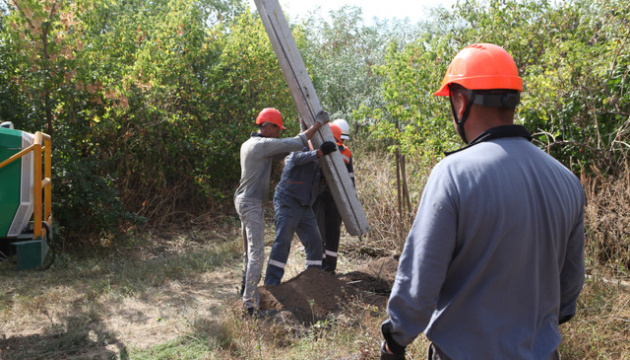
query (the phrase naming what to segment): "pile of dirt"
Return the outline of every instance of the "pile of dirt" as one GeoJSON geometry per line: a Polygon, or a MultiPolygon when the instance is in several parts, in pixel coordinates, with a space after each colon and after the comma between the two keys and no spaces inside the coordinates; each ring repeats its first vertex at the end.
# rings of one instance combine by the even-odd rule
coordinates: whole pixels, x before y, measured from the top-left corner
{"type": "Polygon", "coordinates": [[[341,275],[340,279],[353,286],[363,291],[376,294],[388,296],[391,291],[395,278],[398,266],[398,261],[392,257],[385,257],[369,262],[361,267],[357,270],[341,275]]]}
{"type": "Polygon", "coordinates": [[[384,258],[365,265],[359,270],[338,277],[332,274],[319,269],[310,268],[291,279],[279,285],[269,286],[263,286],[259,287],[260,299],[260,308],[265,309],[274,309],[281,313],[289,311],[301,323],[306,324],[318,321],[343,310],[352,304],[366,304],[384,308],[394,279],[397,267],[397,261],[392,258],[384,258]]]}

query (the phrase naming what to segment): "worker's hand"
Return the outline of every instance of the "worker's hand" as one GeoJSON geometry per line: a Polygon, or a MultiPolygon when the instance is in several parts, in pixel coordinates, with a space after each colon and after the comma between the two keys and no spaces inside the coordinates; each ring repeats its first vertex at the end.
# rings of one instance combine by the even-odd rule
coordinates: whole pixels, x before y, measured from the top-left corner
{"type": "Polygon", "coordinates": [[[323,126],[329,122],[329,115],[326,111],[322,110],[316,114],[316,122],[323,126]]]}
{"type": "Polygon", "coordinates": [[[405,352],[403,351],[402,353],[396,354],[390,352],[387,346],[387,342],[383,341],[381,348],[380,357],[381,360],[405,360],[405,352]]]}
{"type": "Polygon", "coordinates": [[[381,330],[383,335],[385,339],[382,344],[381,349],[381,360],[404,360],[406,351],[405,346],[402,346],[396,342],[393,338],[391,333],[392,327],[391,320],[389,319],[381,325],[381,330]]]}
{"type": "Polygon", "coordinates": [[[321,144],[319,149],[321,150],[324,155],[327,155],[337,150],[337,144],[331,141],[326,141],[321,144]]]}

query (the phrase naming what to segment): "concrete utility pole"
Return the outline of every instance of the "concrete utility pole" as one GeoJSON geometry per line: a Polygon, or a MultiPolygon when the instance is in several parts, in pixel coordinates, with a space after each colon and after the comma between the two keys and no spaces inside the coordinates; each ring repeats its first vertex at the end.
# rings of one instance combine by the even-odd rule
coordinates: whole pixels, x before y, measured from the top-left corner
{"type": "MultiPolygon", "coordinates": [[[[278,59],[301,117],[308,127],[315,122],[315,115],[322,109],[319,100],[305,66],[282,10],[277,0],[255,0],[256,6],[278,59]]],[[[369,225],[365,213],[356,193],[344,162],[339,152],[333,152],[328,156],[320,158],[323,171],[347,230],[352,236],[359,236],[369,232],[369,225]]],[[[314,146],[318,147],[326,140],[335,141],[329,126],[325,126],[319,130],[312,140],[314,146]]]]}

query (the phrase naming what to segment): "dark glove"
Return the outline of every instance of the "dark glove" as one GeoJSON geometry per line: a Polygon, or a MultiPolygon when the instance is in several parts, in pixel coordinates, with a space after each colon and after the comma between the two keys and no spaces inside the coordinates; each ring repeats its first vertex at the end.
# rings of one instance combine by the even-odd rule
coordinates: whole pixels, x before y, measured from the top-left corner
{"type": "Polygon", "coordinates": [[[322,110],[316,114],[316,122],[320,123],[322,126],[326,124],[330,121],[329,119],[329,115],[326,111],[322,110]]]}
{"type": "Polygon", "coordinates": [[[381,347],[381,360],[404,360],[406,351],[405,347],[397,343],[393,338],[391,334],[391,324],[389,320],[381,324],[381,331],[385,339],[381,347]],[[385,347],[386,343],[391,353],[385,352],[385,347]]]}
{"type": "Polygon", "coordinates": [[[324,155],[327,155],[337,150],[337,144],[331,141],[326,141],[321,144],[319,149],[321,150],[324,155]]]}
{"type": "Polygon", "coordinates": [[[382,345],[381,346],[380,359],[383,360],[405,360],[405,352],[398,354],[388,353],[385,348],[386,341],[383,341],[382,345]]]}

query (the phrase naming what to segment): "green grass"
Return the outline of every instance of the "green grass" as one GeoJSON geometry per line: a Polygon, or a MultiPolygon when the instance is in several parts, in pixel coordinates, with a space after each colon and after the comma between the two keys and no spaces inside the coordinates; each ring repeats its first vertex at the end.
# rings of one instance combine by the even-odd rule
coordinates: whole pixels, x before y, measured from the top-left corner
{"type": "Polygon", "coordinates": [[[169,360],[198,360],[215,359],[217,358],[213,355],[214,351],[209,345],[207,339],[203,338],[187,337],[179,338],[146,350],[132,351],[132,358],[138,360],[152,360],[156,359],[169,360]]]}

